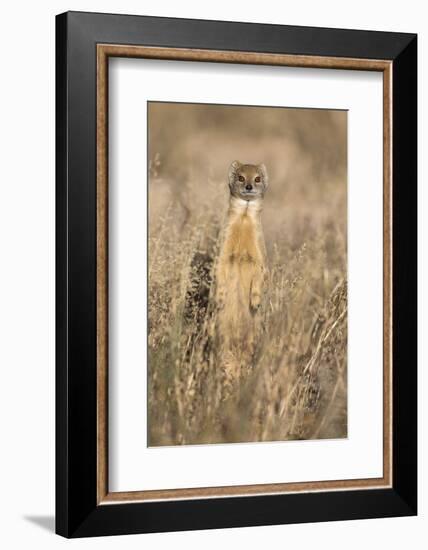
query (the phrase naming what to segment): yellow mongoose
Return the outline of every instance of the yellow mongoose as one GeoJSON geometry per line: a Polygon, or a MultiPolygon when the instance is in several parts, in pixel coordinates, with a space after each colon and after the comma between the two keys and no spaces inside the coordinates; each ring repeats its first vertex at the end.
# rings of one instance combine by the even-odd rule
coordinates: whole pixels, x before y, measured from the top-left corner
{"type": "Polygon", "coordinates": [[[229,181],[230,199],[224,231],[224,235],[217,266],[216,279],[216,297],[221,344],[224,350],[234,350],[247,356],[251,351],[261,329],[260,313],[265,287],[267,271],[265,245],[261,221],[261,215],[264,195],[268,185],[268,177],[266,167],[262,164],[258,165],[244,164],[234,160],[229,169],[229,181]]]}

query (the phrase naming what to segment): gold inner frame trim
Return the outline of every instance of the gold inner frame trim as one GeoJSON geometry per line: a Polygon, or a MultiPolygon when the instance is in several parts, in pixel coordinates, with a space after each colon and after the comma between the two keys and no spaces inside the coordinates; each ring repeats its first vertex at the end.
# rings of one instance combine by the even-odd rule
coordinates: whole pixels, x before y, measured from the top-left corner
{"type": "Polygon", "coordinates": [[[392,73],[393,65],[391,61],[330,57],[176,48],[98,44],[97,49],[97,501],[98,505],[106,505],[111,503],[229,497],[304,492],[385,488],[392,486],[392,265],[392,73]],[[147,490],[123,492],[109,492],[108,483],[108,61],[109,57],[121,57],[281,66],[376,71],[383,73],[383,476],[379,478],[264,484],[161,490],[147,490]]]}

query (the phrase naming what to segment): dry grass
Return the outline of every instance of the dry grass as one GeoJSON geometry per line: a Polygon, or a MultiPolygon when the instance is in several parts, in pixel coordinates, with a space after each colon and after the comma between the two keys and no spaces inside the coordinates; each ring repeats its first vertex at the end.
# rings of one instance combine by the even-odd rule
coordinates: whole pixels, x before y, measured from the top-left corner
{"type": "Polygon", "coordinates": [[[267,109],[255,111],[249,119],[256,128],[263,128],[262,136],[251,137],[249,122],[240,133],[243,108],[201,107],[153,104],[150,111],[149,252],[149,382],[148,386],[149,442],[150,446],[347,437],[347,421],[346,158],[346,116],[342,113],[267,109]],[[266,162],[270,174],[271,186],[266,197],[263,221],[269,264],[268,304],[264,312],[264,330],[260,335],[256,353],[239,380],[231,386],[227,382],[220,357],[220,344],[216,335],[216,311],[211,299],[213,288],[212,277],[228,194],[225,175],[229,164],[235,157],[246,162],[266,162]],[[195,295],[209,300],[207,308],[194,299],[195,295]],[[160,130],[167,127],[168,136],[160,130]]]}

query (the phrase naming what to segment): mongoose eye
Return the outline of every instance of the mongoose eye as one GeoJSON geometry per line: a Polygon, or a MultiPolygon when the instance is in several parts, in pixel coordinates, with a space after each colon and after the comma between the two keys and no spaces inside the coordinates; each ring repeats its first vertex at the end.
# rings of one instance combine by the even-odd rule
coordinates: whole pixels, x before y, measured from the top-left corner
{"type": "Polygon", "coordinates": [[[255,182],[258,183],[260,182],[260,178],[258,175],[255,179],[255,182]]]}
{"type": "Polygon", "coordinates": [[[241,174],[238,179],[239,179],[240,182],[244,182],[245,180],[245,179],[241,174]]]}

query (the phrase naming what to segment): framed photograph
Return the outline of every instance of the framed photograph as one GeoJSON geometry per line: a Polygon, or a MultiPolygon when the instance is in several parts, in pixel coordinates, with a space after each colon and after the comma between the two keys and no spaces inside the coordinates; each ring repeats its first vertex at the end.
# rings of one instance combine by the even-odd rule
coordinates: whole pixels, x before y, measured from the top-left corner
{"type": "Polygon", "coordinates": [[[417,36],[410,34],[70,12],[56,16],[57,337],[56,398],[56,530],[59,535],[74,537],[415,515],[417,510],[416,272],[417,36]]]}

